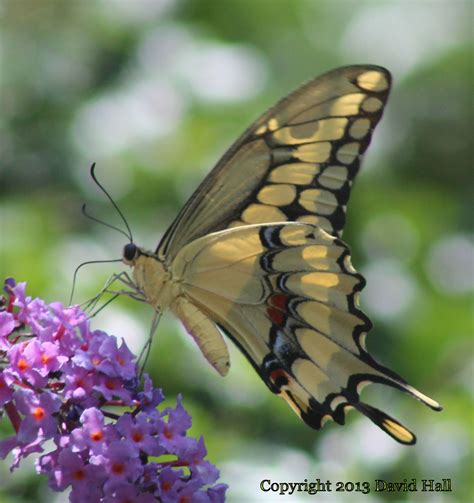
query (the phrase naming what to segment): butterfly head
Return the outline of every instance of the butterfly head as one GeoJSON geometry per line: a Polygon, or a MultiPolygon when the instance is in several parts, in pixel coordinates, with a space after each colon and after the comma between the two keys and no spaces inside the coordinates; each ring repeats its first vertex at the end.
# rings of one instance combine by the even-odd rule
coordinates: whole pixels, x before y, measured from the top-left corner
{"type": "Polygon", "coordinates": [[[134,266],[137,259],[140,253],[140,252],[139,248],[133,243],[131,242],[124,246],[122,258],[123,262],[128,265],[133,266],[134,266]]]}

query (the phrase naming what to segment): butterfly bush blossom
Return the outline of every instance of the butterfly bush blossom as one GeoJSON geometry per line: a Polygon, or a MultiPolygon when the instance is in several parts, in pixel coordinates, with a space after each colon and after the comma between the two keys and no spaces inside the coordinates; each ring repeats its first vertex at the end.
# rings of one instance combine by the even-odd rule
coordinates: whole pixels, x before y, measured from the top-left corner
{"type": "Polygon", "coordinates": [[[21,460],[33,453],[41,453],[36,462],[37,473],[46,475],[51,488],[56,491],[70,490],[70,501],[76,503],[89,502],[146,503],[150,502],[217,503],[225,500],[226,484],[215,484],[219,476],[217,468],[205,459],[207,452],[202,438],[196,439],[185,435],[192,422],[178,395],[176,408],[157,409],[164,398],[161,389],[154,388],[150,378],[145,375],[143,390],[139,389],[138,369],[134,356],[123,341],[119,347],[116,338],[98,330],[91,331],[86,314],[77,306],[65,307],[59,302],[47,304],[41,299],[32,299],[25,294],[26,283],[17,284],[10,279],[5,282],[5,291],[0,308],[0,404],[13,426],[14,435],[0,441],[0,460],[13,453],[12,471],[18,467],[21,460]]]}

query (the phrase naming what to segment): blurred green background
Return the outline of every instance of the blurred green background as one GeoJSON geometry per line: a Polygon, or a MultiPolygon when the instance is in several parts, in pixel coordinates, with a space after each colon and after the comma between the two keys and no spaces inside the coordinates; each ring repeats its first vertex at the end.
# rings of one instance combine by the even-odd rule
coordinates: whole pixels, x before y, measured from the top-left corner
{"type": "MultiPolygon", "coordinates": [[[[171,401],[179,391],[194,419],[193,434],[205,436],[210,458],[221,470],[222,480],[230,485],[228,502],[310,500],[334,502],[430,501],[435,503],[472,501],[473,349],[472,291],[473,287],[472,190],[472,95],[473,79],[471,26],[473,3],[458,1],[176,0],[112,0],[62,1],[14,0],[1,2],[0,58],[1,108],[1,273],[29,283],[29,295],[68,302],[74,268],[83,261],[120,257],[125,240],[120,234],[85,219],[79,209],[84,201],[95,216],[121,226],[116,214],[88,177],[89,164],[97,161],[97,174],[127,216],[137,243],[152,249],[192,190],[237,136],[267,107],[304,81],[340,65],[358,63],[382,64],[393,73],[394,87],[386,113],[375,134],[351,200],[345,239],[353,249],[353,263],[369,280],[361,302],[376,325],[367,343],[378,358],[444,406],[442,414],[433,412],[399,393],[375,386],[364,391],[364,398],[406,423],[419,436],[416,447],[401,447],[361,416],[349,413],[347,426],[328,424],[319,433],[304,426],[283,402],[269,392],[245,360],[233,347],[231,374],[223,380],[209,366],[176,320],[167,315],[159,327],[148,369],[171,401]],[[309,496],[299,493],[285,498],[258,490],[261,479],[295,482],[314,479],[350,481],[452,478],[452,493],[329,493],[309,496]]],[[[138,352],[150,327],[152,309],[126,298],[111,304],[92,324],[124,338],[138,352]]],[[[65,496],[52,495],[30,466],[9,475],[7,462],[0,463],[0,502],[65,501],[65,496]]],[[[75,300],[80,303],[96,293],[111,273],[124,269],[118,264],[85,267],[79,274],[75,300]]]]}

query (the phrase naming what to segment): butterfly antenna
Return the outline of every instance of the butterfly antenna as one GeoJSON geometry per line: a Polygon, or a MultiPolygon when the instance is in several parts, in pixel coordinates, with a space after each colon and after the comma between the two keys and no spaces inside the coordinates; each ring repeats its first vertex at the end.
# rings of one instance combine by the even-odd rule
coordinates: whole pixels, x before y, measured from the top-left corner
{"type": "MultiPolygon", "coordinates": [[[[104,187],[98,180],[95,174],[95,169],[96,163],[94,162],[91,166],[90,170],[90,174],[95,183],[105,195],[109,200],[120,216],[126,227],[128,232],[128,236],[122,231],[120,231],[124,234],[129,238],[131,243],[133,243],[133,238],[131,230],[126,219],[124,215],[116,203],[104,187]]],[[[117,228],[110,225],[108,226],[117,230],[117,228]]],[[[100,220],[95,219],[97,222],[104,223],[99,221],[100,220]]]]}
{"type": "Polygon", "coordinates": [[[123,235],[133,243],[133,238],[132,240],[131,233],[129,236],[126,232],[119,228],[99,219],[89,214],[86,210],[86,206],[85,202],[82,206],[81,211],[84,216],[89,219],[96,222],[101,224],[109,228],[113,229],[117,231],[123,235]]]}
{"type": "Polygon", "coordinates": [[[77,278],[77,275],[79,271],[83,266],[91,264],[105,263],[109,263],[122,262],[122,259],[112,259],[110,260],[105,260],[87,261],[82,263],[78,266],[76,268],[73,275],[73,279],[70,297],[69,300],[69,305],[72,305],[72,302],[75,290],[77,278]]]}

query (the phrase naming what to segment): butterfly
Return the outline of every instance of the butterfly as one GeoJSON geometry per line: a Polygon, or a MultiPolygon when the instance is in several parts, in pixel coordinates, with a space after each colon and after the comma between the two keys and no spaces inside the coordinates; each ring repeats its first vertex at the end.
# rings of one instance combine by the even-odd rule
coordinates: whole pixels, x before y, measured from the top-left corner
{"type": "Polygon", "coordinates": [[[359,295],[366,281],[352,266],[349,248],[340,238],[344,227],[346,208],[353,182],[374,129],[381,117],[391,86],[391,74],[381,66],[355,65],[335,69],[305,84],[273,106],[251,125],[229,149],[188,200],[164,235],[155,251],[149,252],[131,242],[124,247],[123,261],[133,268],[133,283],[138,293],[159,313],[169,309],[179,318],[210,364],[224,377],[231,366],[224,334],[237,345],[272,392],[282,397],[303,421],[318,430],[330,419],[344,425],[346,412],[352,407],[369,418],[386,433],[403,444],[415,444],[416,436],[399,422],[380,410],[362,401],[359,395],[364,386],[371,383],[381,383],[408,393],[436,411],[441,409],[440,405],[411,386],[395,372],[377,362],[367,351],[365,338],[372,326],[371,321],[359,308],[359,295]]]}

